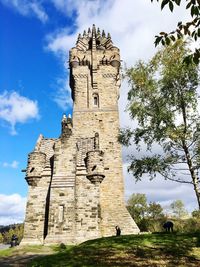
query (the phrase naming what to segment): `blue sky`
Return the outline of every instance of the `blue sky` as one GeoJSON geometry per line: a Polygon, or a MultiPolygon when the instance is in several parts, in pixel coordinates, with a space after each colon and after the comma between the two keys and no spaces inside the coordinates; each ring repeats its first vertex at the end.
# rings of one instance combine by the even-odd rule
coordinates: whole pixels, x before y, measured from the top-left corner
{"type": "MultiPolygon", "coordinates": [[[[17,192],[26,197],[27,189],[24,180],[24,174],[19,171],[26,167],[26,163],[27,153],[31,151],[39,134],[42,133],[46,136],[58,136],[60,129],[60,120],[63,111],[53,100],[56,94],[56,90],[58,86],[57,79],[65,75],[63,67],[53,54],[45,50],[46,43],[45,36],[51,31],[56,30],[57,25],[71,23],[71,21],[65,18],[58,11],[57,16],[50,5],[49,10],[49,17],[52,13],[55,21],[54,23],[49,19],[49,23],[43,23],[34,16],[32,17],[23,16],[11,7],[8,7],[0,3],[0,30],[1,34],[0,43],[0,87],[1,95],[4,95],[4,100],[9,100],[12,94],[15,94],[15,103],[19,97],[18,101],[22,104],[27,100],[27,110],[19,112],[27,112],[22,124],[20,120],[23,114],[15,115],[15,118],[10,118],[8,122],[1,115],[0,125],[1,129],[0,134],[1,141],[0,146],[1,153],[0,158],[0,187],[2,193],[9,194],[17,192]],[[35,111],[34,107],[28,111],[32,101],[37,110],[35,111]],[[14,125],[12,130],[12,121],[14,125]],[[33,112],[32,117],[30,112],[33,112]],[[19,164],[12,164],[16,162],[19,164]]],[[[70,105],[64,109],[67,112],[72,109],[70,105]]],[[[4,108],[12,108],[10,104],[4,108]]]]}
{"type": "MultiPolygon", "coordinates": [[[[153,44],[155,35],[162,30],[169,30],[173,28],[177,21],[186,19],[187,15],[184,9],[180,9],[171,14],[166,10],[161,13],[158,3],[153,4],[146,0],[50,0],[0,0],[0,139],[0,224],[23,220],[27,191],[27,185],[21,170],[26,168],[27,154],[33,150],[36,141],[40,133],[47,137],[58,137],[60,133],[60,122],[63,113],[72,113],[72,102],[70,96],[70,89],[68,85],[68,73],[67,62],[69,49],[75,44],[78,33],[90,27],[94,23],[99,27],[110,33],[114,42],[121,50],[122,61],[129,66],[134,64],[139,59],[148,59],[156,51],[153,44]]],[[[146,193],[149,201],[158,201],[165,206],[175,199],[180,199],[186,190],[188,194],[182,198],[190,209],[195,208],[193,193],[190,188],[161,181],[156,183],[142,183],[135,185],[132,178],[127,175],[126,163],[124,159],[124,174],[126,179],[126,197],[134,192],[146,193]],[[162,194],[155,194],[161,186],[162,194]]],[[[119,105],[121,122],[121,126],[130,124],[129,116],[124,112],[126,104],[127,84],[123,81],[119,105]]],[[[123,159],[127,155],[127,151],[123,150],[123,159]]]]}

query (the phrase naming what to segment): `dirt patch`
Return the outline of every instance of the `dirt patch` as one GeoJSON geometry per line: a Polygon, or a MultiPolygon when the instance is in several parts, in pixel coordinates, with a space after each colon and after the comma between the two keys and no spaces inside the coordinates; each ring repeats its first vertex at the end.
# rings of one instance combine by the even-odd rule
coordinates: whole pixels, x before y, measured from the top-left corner
{"type": "Polygon", "coordinates": [[[11,267],[9,266],[16,267],[22,267],[27,266],[27,263],[31,260],[39,256],[45,256],[48,254],[43,254],[37,255],[39,254],[35,254],[31,255],[23,255],[15,256],[5,257],[0,259],[0,266],[3,267],[11,267]]]}

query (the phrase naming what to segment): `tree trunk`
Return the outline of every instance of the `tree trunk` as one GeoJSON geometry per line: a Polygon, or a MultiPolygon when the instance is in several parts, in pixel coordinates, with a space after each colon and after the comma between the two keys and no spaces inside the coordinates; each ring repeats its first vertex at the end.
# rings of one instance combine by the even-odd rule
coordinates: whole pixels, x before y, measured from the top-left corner
{"type": "Polygon", "coordinates": [[[199,210],[200,210],[200,186],[197,175],[195,173],[193,164],[191,158],[188,146],[187,147],[185,136],[186,138],[188,128],[187,121],[186,108],[186,104],[183,97],[183,93],[181,90],[180,94],[181,100],[181,106],[183,119],[184,125],[184,139],[182,139],[182,144],[185,154],[187,162],[188,167],[190,172],[196,196],[199,210]]]}
{"type": "Polygon", "coordinates": [[[188,166],[191,176],[194,188],[194,189],[196,196],[198,204],[198,207],[200,211],[200,191],[198,179],[197,175],[195,173],[192,162],[190,155],[189,150],[185,143],[185,141],[182,141],[183,145],[183,147],[185,154],[188,166]]]}

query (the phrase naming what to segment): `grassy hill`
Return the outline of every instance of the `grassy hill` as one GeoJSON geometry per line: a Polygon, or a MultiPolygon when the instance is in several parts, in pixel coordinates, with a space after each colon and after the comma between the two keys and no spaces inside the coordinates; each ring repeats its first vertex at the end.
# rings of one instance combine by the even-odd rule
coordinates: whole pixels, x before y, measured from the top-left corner
{"type": "Polygon", "coordinates": [[[173,234],[161,233],[159,234],[135,235],[103,238],[85,242],[77,246],[69,247],[65,249],[59,249],[58,253],[56,254],[33,260],[28,266],[36,267],[43,266],[53,267],[58,266],[100,266],[104,267],[109,266],[140,266],[144,267],[157,266],[192,266],[196,267],[200,266],[200,234],[173,234]]]}
{"type": "Polygon", "coordinates": [[[181,267],[185,266],[196,267],[200,267],[200,233],[189,234],[167,233],[160,233],[158,234],[134,235],[104,238],[88,241],[76,246],[68,246],[64,249],[63,246],[58,247],[27,247],[23,248],[19,247],[0,252],[0,266],[11,266],[6,264],[14,262],[16,263],[25,262],[25,265],[21,265],[19,266],[40,267],[56,267],[64,266],[79,267],[100,266],[104,267],[111,266],[160,267],[164,266],[171,267],[176,266],[181,267]],[[40,254],[54,253],[50,255],[34,258],[40,254]],[[1,259],[1,253],[3,257],[1,259]]]}

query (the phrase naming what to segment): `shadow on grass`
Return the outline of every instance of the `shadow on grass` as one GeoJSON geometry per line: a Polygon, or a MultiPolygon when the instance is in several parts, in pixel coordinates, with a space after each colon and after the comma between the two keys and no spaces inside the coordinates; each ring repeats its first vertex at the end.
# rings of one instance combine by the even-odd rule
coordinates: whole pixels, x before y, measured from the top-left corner
{"type": "Polygon", "coordinates": [[[200,246],[200,233],[192,234],[163,233],[163,234],[134,235],[115,237],[110,237],[87,241],[77,246],[70,247],[66,247],[66,249],[58,250],[57,254],[52,255],[38,259],[33,260],[28,266],[36,267],[43,266],[53,267],[56,266],[102,266],[141,266],[145,267],[150,266],[200,266],[200,261],[192,254],[193,248],[198,249],[200,246]]]}

